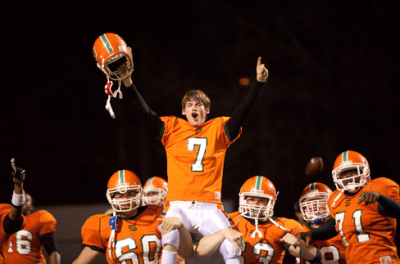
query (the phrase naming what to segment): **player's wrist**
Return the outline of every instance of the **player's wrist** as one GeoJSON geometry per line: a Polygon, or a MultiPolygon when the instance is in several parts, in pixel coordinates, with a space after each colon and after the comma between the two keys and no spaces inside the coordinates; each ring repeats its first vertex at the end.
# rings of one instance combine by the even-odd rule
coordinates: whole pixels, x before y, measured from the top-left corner
{"type": "Polygon", "coordinates": [[[19,194],[14,191],[12,197],[11,203],[14,207],[19,208],[17,207],[22,207],[25,203],[26,199],[25,197],[25,193],[23,190],[22,194],[19,194]]]}
{"type": "Polygon", "coordinates": [[[128,77],[124,79],[123,82],[123,83],[125,87],[129,87],[132,86],[133,83],[131,77],[128,77]]]}

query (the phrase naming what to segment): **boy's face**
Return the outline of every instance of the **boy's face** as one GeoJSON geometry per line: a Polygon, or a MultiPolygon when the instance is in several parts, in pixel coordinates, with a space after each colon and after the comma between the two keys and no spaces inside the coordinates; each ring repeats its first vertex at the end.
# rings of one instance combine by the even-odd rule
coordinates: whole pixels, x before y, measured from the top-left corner
{"type": "Polygon", "coordinates": [[[192,126],[196,127],[201,126],[204,122],[205,124],[206,117],[210,112],[210,108],[205,108],[203,104],[199,102],[192,99],[192,100],[186,102],[185,108],[183,109],[182,110],[182,115],[185,115],[187,120],[192,126]]]}

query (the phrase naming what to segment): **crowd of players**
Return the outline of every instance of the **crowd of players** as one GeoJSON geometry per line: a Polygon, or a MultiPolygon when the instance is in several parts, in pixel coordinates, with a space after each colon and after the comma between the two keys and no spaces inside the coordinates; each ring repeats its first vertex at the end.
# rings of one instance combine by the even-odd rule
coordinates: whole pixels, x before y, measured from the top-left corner
{"type": "MultiPolygon", "coordinates": [[[[210,100],[201,90],[192,90],[186,93],[182,100],[182,113],[186,120],[173,116],[160,117],[149,108],[132,82],[133,63],[131,50],[119,35],[108,33],[100,36],[94,44],[93,52],[99,67],[107,77],[106,93],[110,96],[106,107],[110,113],[115,118],[110,99],[123,92],[136,111],[148,122],[149,132],[162,143],[166,151],[168,183],[160,177],[152,177],[142,186],[139,178],[133,171],[119,170],[110,177],[107,187],[107,199],[112,208],[109,212],[92,216],[83,224],[81,232],[84,248],[73,264],[91,263],[103,254],[109,263],[154,263],[171,264],[182,263],[194,256],[208,256],[219,250],[226,263],[378,263],[383,264],[400,263],[395,244],[396,220],[400,215],[399,184],[387,178],[371,179],[369,164],[366,158],[356,151],[345,151],[338,156],[333,167],[332,176],[337,190],[333,191],[323,183],[314,182],[305,187],[299,201],[299,208],[305,223],[301,224],[296,220],[274,216],[274,209],[277,198],[277,192],[271,180],[263,176],[254,176],[244,181],[239,193],[239,207],[237,212],[225,214],[221,202],[221,188],[225,153],[228,147],[240,137],[243,123],[256,99],[262,91],[268,77],[268,71],[258,58],[256,68],[256,77],[243,100],[230,117],[220,117],[207,120],[210,109],[210,100]],[[199,233],[203,236],[195,246],[190,232],[199,233]],[[119,82],[119,88],[113,92],[111,79],[119,82]]],[[[60,256],[54,241],[55,219],[46,211],[32,212],[28,196],[23,191],[24,172],[13,163],[14,192],[11,205],[4,205],[0,208],[1,224],[2,261],[6,263],[45,263],[41,249],[43,244],[50,257],[50,264],[60,263],[60,256]]]]}

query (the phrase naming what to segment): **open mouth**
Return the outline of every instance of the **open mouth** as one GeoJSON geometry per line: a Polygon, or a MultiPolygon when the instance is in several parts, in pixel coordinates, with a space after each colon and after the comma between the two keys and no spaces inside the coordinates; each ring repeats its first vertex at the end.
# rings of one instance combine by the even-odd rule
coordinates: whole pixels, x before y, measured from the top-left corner
{"type": "Polygon", "coordinates": [[[198,117],[198,114],[194,112],[193,111],[192,116],[196,121],[198,117]]]}

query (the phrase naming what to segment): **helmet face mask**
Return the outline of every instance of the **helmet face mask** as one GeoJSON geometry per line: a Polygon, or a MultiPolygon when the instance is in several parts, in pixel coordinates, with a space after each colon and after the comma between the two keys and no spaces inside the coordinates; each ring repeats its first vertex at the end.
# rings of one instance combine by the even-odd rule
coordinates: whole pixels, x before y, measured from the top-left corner
{"type": "Polygon", "coordinates": [[[159,177],[155,176],[150,178],[149,178],[144,185],[144,193],[142,198],[143,204],[144,205],[154,204],[155,205],[163,206],[163,202],[165,201],[167,195],[168,189],[168,185],[166,181],[159,177]]]}
{"type": "Polygon", "coordinates": [[[239,195],[239,211],[242,216],[251,219],[256,219],[264,221],[273,216],[274,212],[274,208],[277,196],[274,184],[270,180],[263,176],[254,176],[246,181],[242,186],[239,195]]]}
{"type": "Polygon", "coordinates": [[[133,62],[130,62],[130,60],[129,56],[125,54],[119,53],[110,58],[105,64],[105,70],[107,73],[110,79],[115,80],[121,80],[130,75],[133,71],[133,62]],[[123,71],[119,70],[119,67],[125,63],[131,64],[129,67],[129,71],[123,71]]]}
{"type": "Polygon", "coordinates": [[[114,211],[119,212],[128,212],[133,210],[140,206],[141,199],[142,193],[142,189],[139,178],[132,172],[125,170],[120,170],[112,175],[109,181],[106,196],[114,211]]]}
{"type": "Polygon", "coordinates": [[[274,210],[275,200],[272,196],[268,195],[255,195],[252,193],[244,193],[240,195],[239,210],[242,216],[251,219],[257,219],[263,221],[267,220],[267,218],[272,217],[274,213],[273,208],[274,210]],[[267,201],[265,206],[261,205],[253,204],[249,204],[248,197],[252,197],[263,198],[267,200],[267,201]]]}
{"type": "Polygon", "coordinates": [[[354,151],[346,151],[339,155],[335,162],[334,168],[332,172],[333,180],[335,183],[337,189],[342,191],[355,192],[359,190],[367,184],[370,180],[370,171],[368,163],[366,159],[360,154],[354,151]]]}
{"type": "Polygon", "coordinates": [[[145,205],[153,204],[156,205],[161,205],[165,199],[166,198],[166,194],[165,190],[156,188],[145,187],[144,190],[143,198],[142,198],[144,206],[145,205]]]}
{"type": "Polygon", "coordinates": [[[306,200],[300,203],[300,209],[302,213],[303,217],[305,221],[315,223],[315,220],[319,220],[324,219],[330,215],[327,205],[328,196],[325,196],[320,198],[316,197],[312,199],[306,200]]]}
{"type": "Polygon", "coordinates": [[[330,214],[327,206],[327,202],[330,195],[332,191],[329,187],[324,184],[317,182],[308,185],[303,191],[301,197],[299,201],[300,210],[303,216],[303,219],[309,223],[320,224],[324,222],[330,214]]]}

